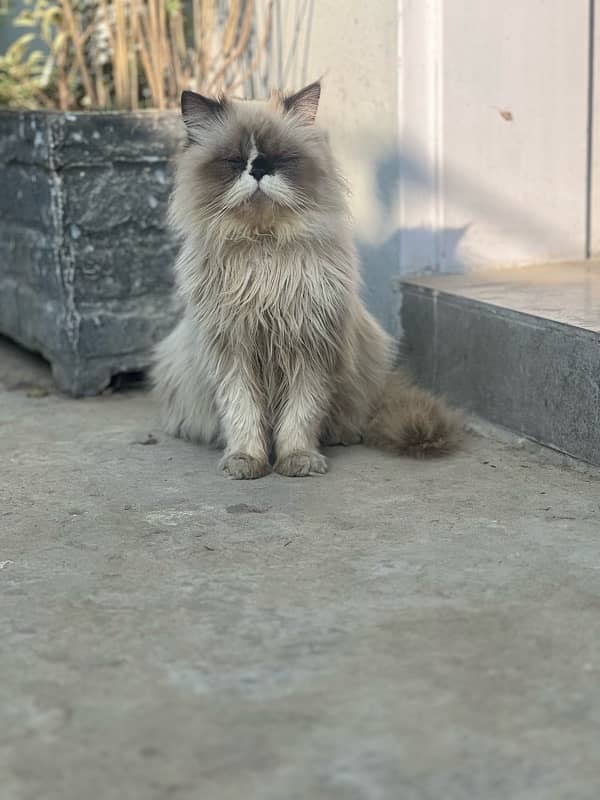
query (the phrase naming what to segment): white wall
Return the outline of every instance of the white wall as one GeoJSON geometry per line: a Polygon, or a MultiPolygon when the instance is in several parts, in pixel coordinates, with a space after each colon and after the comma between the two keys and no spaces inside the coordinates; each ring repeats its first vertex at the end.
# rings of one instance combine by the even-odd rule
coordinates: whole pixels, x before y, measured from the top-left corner
{"type": "Polygon", "coordinates": [[[596,4],[593,35],[594,43],[594,61],[592,70],[593,106],[593,117],[591,134],[592,140],[591,191],[591,198],[590,221],[591,225],[590,238],[590,252],[593,257],[600,257],[600,4],[596,4]]]}
{"type": "Polygon", "coordinates": [[[400,48],[404,55],[398,72],[401,89],[401,151],[421,167],[422,185],[416,185],[411,175],[402,175],[400,223],[403,228],[423,220],[424,234],[401,253],[401,269],[424,268],[447,270],[467,270],[490,265],[512,265],[585,256],[587,155],[589,3],[585,0],[566,3],[562,0],[446,0],[400,0],[400,48]]]}
{"type": "Polygon", "coordinates": [[[334,0],[315,0],[309,66],[311,77],[325,74],[320,121],[330,131],[333,148],[350,183],[357,244],[363,264],[366,297],[374,311],[391,323],[395,318],[398,301],[389,287],[399,271],[398,220],[395,206],[399,179],[398,153],[397,32],[397,0],[379,0],[375,2],[341,2],[334,0]]]}
{"type": "MultiPolygon", "coordinates": [[[[319,121],[330,129],[334,146],[352,186],[357,239],[363,259],[368,302],[391,329],[397,316],[397,300],[389,287],[394,276],[419,269],[469,270],[491,265],[509,265],[585,257],[586,240],[586,191],[588,176],[589,0],[384,0],[366,3],[361,0],[308,0],[312,11],[309,46],[285,80],[292,89],[325,72],[324,90],[319,121]]],[[[283,52],[294,30],[290,13],[282,30],[283,52]]],[[[600,251],[600,222],[593,229],[596,252],[600,251]]],[[[596,161],[596,199],[600,198],[600,167],[596,161]]]]}
{"type": "Polygon", "coordinates": [[[442,229],[469,225],[455,255],[442,256],[441,268],[476,267],[487,264],[512,264],[585,257],[587,164],[589,3],[585,0],[503,0],[494,3],[477,0],[453,0],[443,4],[441,119],[440,125],[442,168],[442,229]]]}
{"type": "MultiPolygon", "coordinates": [[[[397,201],[399,177],[398,152],[398,33],[397,0],[378,0],[372,3],[359,0],[291,0],[289,5],[283,0],[278,1],[285,17],[283,53],[287,51],[294,32],[294,9],[311,8],[309,49],[300,48],[284,83],[285,88],[293,89],[324,75],[322,96],[318,122],[329,130],[334,151],[350,184],[357,243],[363,263],[366,295],[371,306],[381,318],[391,322],[396,316],[397,299],[390,290],[392,281],[399,273],[399,262],[397,201]]],[[[275,57],[269,71],[272,83],[281,85],[275,57]]]]}

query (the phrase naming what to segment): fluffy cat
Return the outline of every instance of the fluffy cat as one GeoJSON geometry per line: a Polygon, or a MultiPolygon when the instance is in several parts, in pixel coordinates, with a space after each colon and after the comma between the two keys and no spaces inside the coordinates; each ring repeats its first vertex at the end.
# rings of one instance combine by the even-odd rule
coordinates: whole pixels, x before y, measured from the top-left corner
{"type": "Polygon", "coordinates": [[[153,379],[169,434],[226,448],[220,467],[227,476],[239,479],[258,478],[270,471],[270,455],[276,472],[291,477],[327,472],[327,462],[318,445],[365,443],[399,453],[432,454],[451,450],[460,439],[461,425],[458,416],[393,368],[393,344],[361,302],[359,276],[343,182],[330,151],[326,134],[314,124],[320,95],[320,83],[313,83],[290,97],[274,92],[269,102],[211,99],[189,91],[182,94],[182,112],[189,142],[179,158],[170,220],[184,241],[176,266],[178,290],[185,307],[181,321],[157,349],[153,379]]]}

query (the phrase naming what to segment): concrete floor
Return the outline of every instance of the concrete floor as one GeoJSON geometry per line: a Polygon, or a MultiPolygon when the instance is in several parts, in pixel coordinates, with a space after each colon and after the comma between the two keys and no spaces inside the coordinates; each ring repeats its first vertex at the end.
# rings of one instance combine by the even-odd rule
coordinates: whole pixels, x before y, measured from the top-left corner
{"type": "Polygon", "coordinates": [[[331,474],[299,481],[273,476],[251,483],[227,481],[217,473],[218,454],[167,438],[156,428],[151,400],[140,390],[76,402],[52,393],[47,371],[4,343],[0,351],[0,593],[0,797],[4,800],[343,800],[596,800],[600,795],[600,472],[558,464],[550,454],[534,454],[511,440],[500,441],[472,435],[459,456],[431,462],[400,460],[360,448],[331,451],[331,474]],[[143,445],[150,432],[158,442],[143,445]]]}

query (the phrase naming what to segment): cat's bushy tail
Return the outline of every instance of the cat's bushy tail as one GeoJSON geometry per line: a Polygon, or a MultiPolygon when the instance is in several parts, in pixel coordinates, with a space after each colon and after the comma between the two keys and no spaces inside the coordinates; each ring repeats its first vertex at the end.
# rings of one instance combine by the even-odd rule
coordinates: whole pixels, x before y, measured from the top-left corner
{"type": "Polygon", "coordinates": [[[366,445],[397,454],[420,457],[442,455],[453,451],[458,447],[463,437],[464,425],[460,413],[448,407],[444,402],[427,391],[414,385],[400,369],[388,375],[381,399],[374,414],[368,424],[364,439],[366,445]]]}

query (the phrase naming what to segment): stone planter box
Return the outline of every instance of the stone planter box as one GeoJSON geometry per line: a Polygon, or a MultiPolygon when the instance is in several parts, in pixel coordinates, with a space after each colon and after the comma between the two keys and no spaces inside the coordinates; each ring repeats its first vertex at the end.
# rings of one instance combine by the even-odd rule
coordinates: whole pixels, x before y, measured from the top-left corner
{"type": "Polygon", "coordinates": [[[171,301],[172,263],[177,249],[166,227],[166,209],[171,186],[171,160],[181,136],[179,116],[173,112],[56,113],[0,111],[0,332],[30,349],[41,353],[51,364],[58,388],[75,396],[100,393],[117,373],[142,370],[148,365],[151,348],[171,328],[176,314],[171,301]]]}

